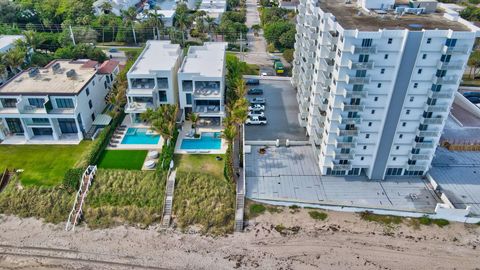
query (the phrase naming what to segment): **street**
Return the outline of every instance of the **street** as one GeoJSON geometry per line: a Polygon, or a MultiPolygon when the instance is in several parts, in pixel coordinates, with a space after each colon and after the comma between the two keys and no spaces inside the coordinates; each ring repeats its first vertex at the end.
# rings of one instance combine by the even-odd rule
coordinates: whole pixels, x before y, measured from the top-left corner
{"type": "Polygon", "coordinates": [[[252,25],[260,24],[260,19],[257,5],[256,0],[247,0],[246,5],[247,14],[246,15],[246,24],[250,31],[247,34],[248,47],[249,51],[245,53],[243,58],[240,56],[242,60],[250,64],[256,64],[260,66],[272,66],[272,61],[266,49],[267,45],[265,40],[263,36],[263,30],[259,30],[258,36],[255,36],[253,31],[251,29],[252,25]]]}

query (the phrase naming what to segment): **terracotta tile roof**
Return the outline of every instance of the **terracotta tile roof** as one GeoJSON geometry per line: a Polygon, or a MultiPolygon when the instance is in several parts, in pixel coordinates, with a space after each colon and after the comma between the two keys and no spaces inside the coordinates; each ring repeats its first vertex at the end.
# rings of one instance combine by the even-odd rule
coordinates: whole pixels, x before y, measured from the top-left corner
{"type": "Polygon", "coordinates": [[[119,66],[120,62],[115,60],[110,60],[103,62],[101,66],[99,67],[98,72],[100,74],[110,74],[114,71],[117,66],[119,66]]]}

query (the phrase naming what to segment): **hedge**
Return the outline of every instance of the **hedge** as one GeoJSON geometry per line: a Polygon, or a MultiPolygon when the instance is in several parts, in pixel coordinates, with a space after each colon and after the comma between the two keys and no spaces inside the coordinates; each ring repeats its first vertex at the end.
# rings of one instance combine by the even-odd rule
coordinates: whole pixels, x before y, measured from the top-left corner
{"type": "Polygon", "coordinates": [[[174,157],[174,154],[176,142],[179,134],[178,130],[175,129],[173,137],[171,140],[169,145],[167,147],[166,143],[164,144],[159,158],[162,162],[157,168],[157,171],[160,172],[164,171],[168,171],[170,164],[174,157]]]}

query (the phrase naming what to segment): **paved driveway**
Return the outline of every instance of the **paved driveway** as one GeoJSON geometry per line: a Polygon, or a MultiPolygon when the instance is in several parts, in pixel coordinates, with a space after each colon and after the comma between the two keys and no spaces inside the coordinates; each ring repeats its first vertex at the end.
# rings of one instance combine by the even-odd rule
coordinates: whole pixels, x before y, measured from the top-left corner
{"type": "MultiPolygon", "coordinates": [[[[277,139],[284,140],[288,139],[293,140],[308,140],[305,134],[306,132],[304,128],[300,127],[298,120],[298,116],[299,110],[296,98],[296,93],[289,80],[260,80],[260,85],[256,86],[252,86],[249,88],[260,88],[264,90],[264,96],[266,99],[266,108],[265,115],[267,118],[268,124],[265,126],[246,126],[245,132],[246,140],[275,140],[277,139]]],[[[258,97],[260,96],[248,96],[247,98],[258,97]]]]}

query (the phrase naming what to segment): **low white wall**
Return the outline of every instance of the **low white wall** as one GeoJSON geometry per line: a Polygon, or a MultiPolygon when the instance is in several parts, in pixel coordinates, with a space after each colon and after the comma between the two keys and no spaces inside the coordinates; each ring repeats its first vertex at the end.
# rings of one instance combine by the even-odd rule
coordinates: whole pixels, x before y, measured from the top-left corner
{"type": "Polygon", "coordinates": [[[454,99],[454,103],[458,105],[464,109],[468,111],[477,117],[479,117],[480,119],[480,108],[479,108],[474,104],[472,103],[460,93],[456,91],[454,99]]]}
{"type": "Polygon", "coordinates": [[[277,140],[271,141],[272,140],[267,140],[249,141],[245,141],[246,146],[247,145],[264,146],[277,146],[278,148],[279,144],[280,144],[278,138],[277,140]]]}
{"type": "Polygon", "coordinates": [[[251,79],[268,80],[272,80],[285,81],[289,81],[293,78],[290,77],[276,76],[267,76],[249,75],[244,75],[243,78],[246,79],[251,79]]]}
{"type": "Polygon", "coordinates": [[[310,145],[310,142],[308,141],[296,141],[287,139],[286,141],[286,145],[287,147],[290,146],[301,146],[310,145]]]}

